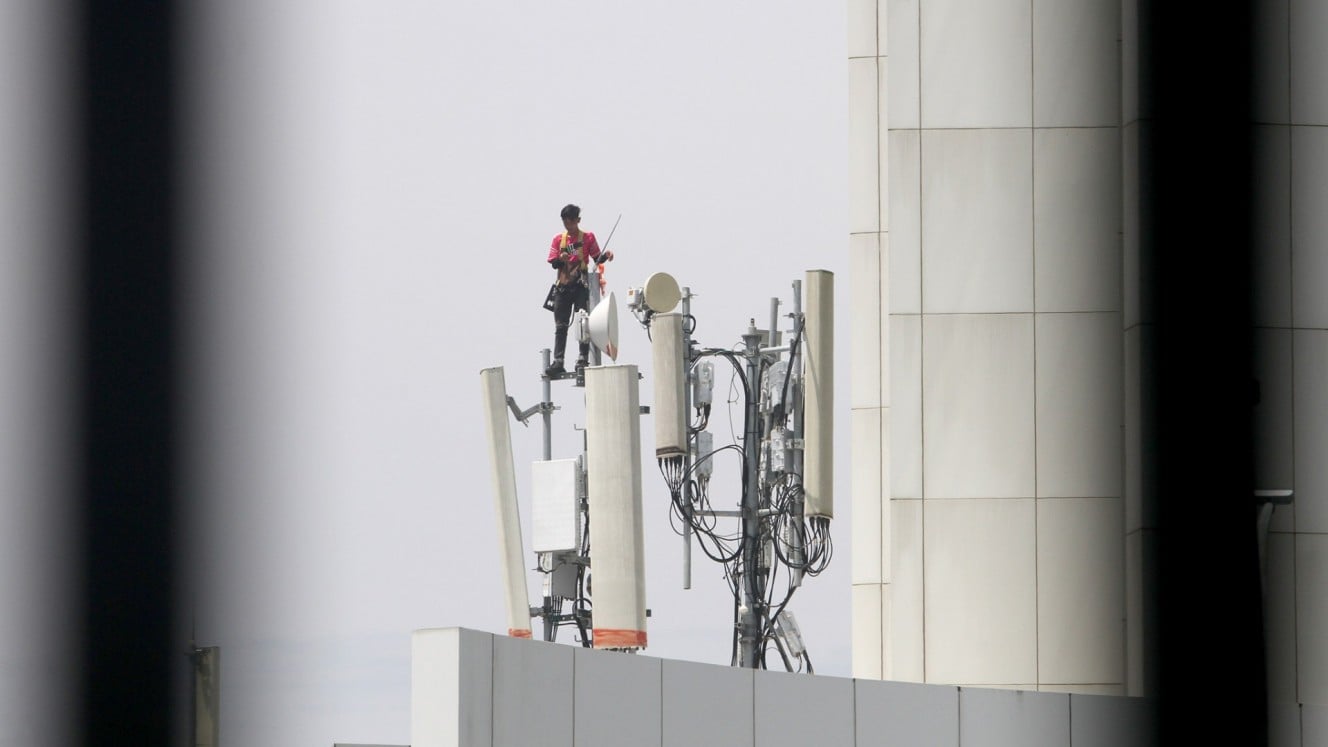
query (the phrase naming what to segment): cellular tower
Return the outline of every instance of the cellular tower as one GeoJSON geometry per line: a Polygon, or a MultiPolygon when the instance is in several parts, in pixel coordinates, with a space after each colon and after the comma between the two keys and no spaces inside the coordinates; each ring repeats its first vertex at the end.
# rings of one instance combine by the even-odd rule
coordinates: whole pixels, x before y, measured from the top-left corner
{"type": "MultiPolygon", "coordinates": [[[[581,646],[632,652],[646,648],[648,638],[643,539],[641,415],[653,415],[657,467],[670,495],[669,520],[682,538],[683,588],[690,588],[693,547],[721,566],[733,600],[732,666],[815,671],[789,604],[804,579],[824,571],[834,554],[829,525],[833,515],[833,273],[814,269],[791,283],[791,304],[771,298],[768,327],[759,329],[753,316],[736,347],[699,345],[691,291],[663,272],[626,291],[626,306],[643,330],[651,348],[653,407],[640,403],[642,374],[635,365],[603,364],[618,359],[618,311],[615,293],[601,299],[600,283],[590,282],[590,312],[578,311],[572,322],[580,341],[592,343],[590,364],[571,373],[541,374],[542,401],[524,410],[507,393],[503,367],[481,371],[510,635],[532,638],[532,618],[541,620],[541,639],[554,642],[561,627],[571,627],[581,646]],[[525,424],[538,413],[543,425],[543,458],[531,464],[531,545],[542,578],[540,604],[529,605],[509,417],[525,424]],[[552,459],[553,389],[564,381],[585,398],[585,422],[581,455],[572,459],[552,459]],[[717,365],[726,366],[741,389],[742,428],[731,443],[717,445],[709,427],[717,365]],[[737,477],[721,485],[716,479],[715,462],[736,457],[737,477]]],[[[549,351],[545,349],[541,371],[548,368],[549,351]]]]}

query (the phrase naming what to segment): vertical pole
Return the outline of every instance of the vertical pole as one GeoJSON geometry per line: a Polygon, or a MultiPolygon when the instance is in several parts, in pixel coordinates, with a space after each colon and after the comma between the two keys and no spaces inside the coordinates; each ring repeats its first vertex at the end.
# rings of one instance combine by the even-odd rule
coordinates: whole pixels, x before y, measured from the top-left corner
{"type": "Polygon", "coordinates": [[[743,337],[747,362],[747,397],[744,430],[745,487],[742,504],[742,519],[743,541],[741,585],[743,600],[740,611],[740,641],[741,665],[746,668],[759,668],[760,635],[763,613],[761,609],[763,596],[760,583],[760,560],[762,553],[759,508],[758,471],[760,442],[759,431],[759,346],[761,335],[755,330],[754,319],[749,322],[749,330],[743,337]]]}
{"type": "MultiPolygon", "coordinates": [[[[696,375],[694,371],[689,323],[690,315],[690,288],[684,287],[682,291],[682,322],[684,369],[686,373],[684,381],[684,409],[688,433],[688,448],[683,458],[683,475],[688,475],[692,466],[691,447],[695,442],[695,438],[690,432],[690,423],[693,404],[692,400],[693,386],[696,375]]],[[[691,589],[691,523],[692,499],[691,482],[689,478],[685,478],[683,484],[684,523],[683,532],[683,590],[691,589]]]]}
{"type": "MultiPolygon", "coordinates": [[[[798,477],[800,485],[803,466],[803,450],[797,446],[803,440],[803,415],[801,395],[802,385],[800,350],[792,348],[793,341],[798,339],[798,334],[802,326],[801,280],[794,280],[792,284],[793,294],[792,333],[788,376],[793,378],[792,384],[789,388],[789,397],[797,403],[792,409],[793,417],[793,427],[792,472],[798,477]]],[[[804,559],[804,551],[801,540],[802,536],[800,532],[796,532],[791,537],[793,546],[791,550],[794,567],[790,568],[792,586],[796,588],[801,585],[803,573],[799,565],[804,559]]],[[[795,508],[795,520],[801,524],[803,518],[802,498],[797,498],[795,508]]]]}
{"type": "MultiPolygon", "coordinates": [[[[551,389],[551,380],[546,376],[542,376],[542,399],[541,403],[542,427],[542,457],[545,462],[551,460],[551,416],[552,412],[551,389]]],[[[551,592],[551,574],[544,574],[542,601],[543,640],[553,642],[556,636],[556,626],[553,619],[554,613],[551,592]]],[[[541,350],[541,371],[546,371],[551,363],[551,350],[546,348],[541,350]]]]}
{"type": "MultiPolygon", "coordinates": [[[[543,573],[544,578],[542,584],[542,606],[543,640],[547,642],[555,642],[557,625],[556,614],[560,611],[554,609],[552,593],[552,573],[543,573]]],[[[551,556],[551,553],[541,553],[540,556],[551,556]]]]}
{"type": "MultiPolygon", "coordinates": [[[[788,376],[797,376],[794,382],[797,386],[790,387],[791,396],[799,400],[799,406],[794,409],[794,416],[793,437],[796,445],[803,437],[803,423],[801,401],[801,386],[802,382],[801,369],[801,355],[799,350],[791,349],[788,376]]],[[[802,324],[801,280],[794,280],[792,284],[793,292],[793,339],[797,340],[802,324]]],[[[803,463],[803,454],[801,449],[795,447],[793,451],[793,459],[794,473],[801,476],[803,463]]]]}
{"type": "Polygon", "coordinates": [[[780,303],[778,298],[772,297],[770,311],[770,321],[767,346],[772,347],[777,346],[778,311],[780,303]]]}
{"type": "MultiPolygon", "coordinates": [[[[543,431],[543,461],[551,460],[551,415],[552,411],[551,392],[551,380],[546,376],[542,376],[542,395],[541,408],[543,431]]],[[[541,349],[542,359],[541,371],[546,371],[551,363],[551,352],[549,348],[541,349]]]]}

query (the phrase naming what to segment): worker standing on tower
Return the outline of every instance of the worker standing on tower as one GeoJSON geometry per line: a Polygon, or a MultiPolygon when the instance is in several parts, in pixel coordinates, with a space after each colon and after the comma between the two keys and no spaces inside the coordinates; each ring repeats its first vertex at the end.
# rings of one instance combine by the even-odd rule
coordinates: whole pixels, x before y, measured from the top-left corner
{"type": "MultiPolygon", "coordinates": [[[[551,377],[565,374],[564,355],[571,317],[575,309],[586,309],[588,304],[587,267],[590,259],[601,263],[613,260],[612,251],[601,251],[594,234],[580,229],[580,207],[570,203],[560,211],[564,232],[554,236],[546,259],[557,272],[557,278],[546,305],[553,311],[555,319],[555,341],[552,361],[544,375],[551,377]]],[[[589,343],[581,342],[576,366],[579,370],[587,364],[589,343]]]]}

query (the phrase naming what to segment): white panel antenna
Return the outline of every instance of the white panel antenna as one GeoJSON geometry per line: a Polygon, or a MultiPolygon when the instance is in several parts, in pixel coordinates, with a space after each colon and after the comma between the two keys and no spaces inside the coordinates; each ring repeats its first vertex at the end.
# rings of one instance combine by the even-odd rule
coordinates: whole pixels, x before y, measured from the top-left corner
{"type": "Polygon", "coordinates": [[[495,505],[495,512],[497,516],[508,617],[508,634],[515,637],[531,638],[529,601],[524,564],[519,513],[508,417],[508,406],[503,367],[482,369],[481,376],[495,505]]]}
{"type": "Polygon", "coordinates": [[[806,495],[805,515],[809,518],[819,517],[833,518],[833,444],[834,376],[833,353],[834,348],[833,273],[823,270],[806,271],[806,291],[807,305],[803,332],[805,405],[803,485],[806,495]]]}
{"type": "Polygon", "coordinates": [[[655,436],[657,457],[680,456],[686,454],[688,449],[686,405],[685,401],[686,367],[681,315],[673,313],[656,314],[650,322],[653,366],[655,377],[655,436]]]}
{"type": "Polygon", "coordinates": [[[640,421],[638,368],[633,365],[591,367],[585,370],[587,437],[586,450],[591,545],[590,556],[594,587],[593,640],[594,648],[639,649],[647,645],[640,442],[640,421]]]}
{"type": "Polygon", "coordinates": [[[537,553],[575,551],[579,549],[580,524],[579,499],[579,459],[544,460],[532,462],[532,549],[537,553]]]}

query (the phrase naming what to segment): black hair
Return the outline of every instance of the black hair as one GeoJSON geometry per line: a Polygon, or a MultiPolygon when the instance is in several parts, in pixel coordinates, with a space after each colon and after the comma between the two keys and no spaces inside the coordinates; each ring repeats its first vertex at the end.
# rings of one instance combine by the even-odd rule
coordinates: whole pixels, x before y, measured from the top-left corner
{"type": "Polygon", "coordinates": [[[580,215],[580,207],[574,204],[569,204],[561,209],[560,217],[564,219],[572,218],[573,219],[579,219],[580,215]]]}

